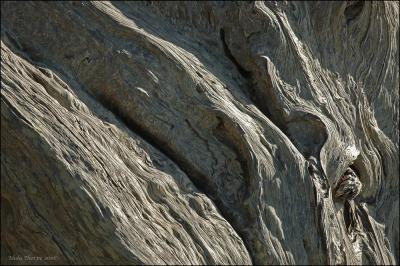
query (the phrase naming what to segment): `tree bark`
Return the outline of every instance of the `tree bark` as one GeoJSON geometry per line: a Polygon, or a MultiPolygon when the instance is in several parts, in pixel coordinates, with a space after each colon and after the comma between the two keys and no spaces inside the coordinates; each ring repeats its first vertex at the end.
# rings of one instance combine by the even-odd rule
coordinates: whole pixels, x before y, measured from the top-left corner
{"type": "Polygon", "coordinates": [[[374,264],[399,264],[399,3],[395,2],[138,2],[1,2],[1,264],[374,264]]]}

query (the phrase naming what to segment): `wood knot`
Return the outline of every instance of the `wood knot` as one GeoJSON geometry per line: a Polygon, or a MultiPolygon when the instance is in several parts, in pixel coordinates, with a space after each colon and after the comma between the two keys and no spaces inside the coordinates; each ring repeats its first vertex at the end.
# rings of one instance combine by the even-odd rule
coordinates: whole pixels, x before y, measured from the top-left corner
{"type": "Polygon", "coordinates": [[[353,199],[361,192],[362,188],[362,184],[358,176],[354,170],[352,168],[348,167],[344,173],[340,178],[338,182],[334,191],[334,197],[338,199],[345,200],[351,200],[353,199]]]}

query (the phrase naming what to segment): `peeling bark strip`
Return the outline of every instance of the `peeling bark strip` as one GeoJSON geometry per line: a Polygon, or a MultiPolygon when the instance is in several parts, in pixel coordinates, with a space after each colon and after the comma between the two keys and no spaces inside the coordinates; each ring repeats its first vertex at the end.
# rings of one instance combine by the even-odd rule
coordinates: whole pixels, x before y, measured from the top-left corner
{"type": "Polygon", "coordinates": [[[35,2],[1,2],[1,264],[31,264],[40,259],[41,264],[334,264],[399,264],[399,5],[395,2],[247,2],[35,2]]]}

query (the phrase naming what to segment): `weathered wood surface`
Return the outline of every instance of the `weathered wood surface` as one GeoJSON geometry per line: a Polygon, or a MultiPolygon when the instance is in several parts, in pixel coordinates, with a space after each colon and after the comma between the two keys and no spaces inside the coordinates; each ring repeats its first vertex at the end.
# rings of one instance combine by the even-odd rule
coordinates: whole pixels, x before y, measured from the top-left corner
{"type": "Polygon", "coordinates": [[[399,264],[399,2],[247,2],[1,2],[1,264],[63,264],[399,264]],[[50,255],[49,261],[36,261],[50,255]]]}

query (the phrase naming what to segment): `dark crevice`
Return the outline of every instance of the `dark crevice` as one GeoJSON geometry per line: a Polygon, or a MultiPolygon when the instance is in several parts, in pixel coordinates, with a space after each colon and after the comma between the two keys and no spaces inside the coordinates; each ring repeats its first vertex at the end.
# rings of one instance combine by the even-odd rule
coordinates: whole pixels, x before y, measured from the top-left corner
{"type": "Polygon", "coordinates": [[[247,199],[250,195],[250,169],[249,165],[248,160],[245,155],[246,151],[241,143],[240,138],[234,136],[237,135],[231,125],[228,126],[229,119],[226,123],[222,117],[216,116],[219,122],[217,126],[213,130],[213,134],[219,142],[232,149],[236,156],[236,159],[239,163],[242,169],[242,176],[243,174],[242,184],[241,188],[239,192],[240,199],[247,199]]]}
{"type": "Polygon", "coordinates": [[[291,118],[285,116],[283,112],[278,106],[272,91],[272,81],[268,75],[263,76],[266,83],[265,90],[257,89],[257,82],[251,72],[243,68],[232,54],[225,40],[225,31],[220,28],[220,36],[223,46],[225,54],[236,67],[239,72],[245,79],[247,84],[246,84],[244,92],[262,113],[272,121],[289,139],[298,150],[306,158],[313,156],[319,159],[319,153],[327,138],[327,134],[325,126],[319,118],[313,114],[300,112],[293,114],[291,118]]]}
{"type": "MultiPolygon", "coordinates": [[[[210,182],[210,178],[208,178],[194,167],[186,158],[169,147],[168,143],[162,140],[147,130],[123,112],[119,107],[112,104],[108,97],[94,96],[91,94],[104,108],[113,113],[115,117],[123,123],[128,129],[136,134],[156,149],[163,153],[171,161],[178,166],[178,168],[184,172],[198,190],[214,202],[219,212],[227,221],[232,227],[241,239],[246,249],[252,260],[254,259],[252,251],[248,246],[247,239],[243,234],[241,229],[244,226],[238,226],[237,220],[233,211],[229,211],[229,209],[220,198],[216,189],[216,186],[210,182]]],[[[249,195],[248,187],[246,184],[243,194],[249,195]]],[[[239,160],[242,166],[247,164],[239,160]]],[[[248,218],[250,214],[245,214],[244,217],[248,218]]],[[[248,169],[243,169],[245,173],[248,169]]]]}
{"type": "Polygon", "coordinates": [[[228,58],[235,66],[239,73],[242,75],[246,82],[246,89],[242,90],[245,95],[254,103],[256,107],[278,127],[285,135],[289,136],[287,133],[287,128],[284,122],[278,119],[274,119],[275,116],[283,117],[283,111],[276,107],[276,101],[274,100],[274,96],[272,92],[272,82],[268,76],[265,77],[266,83],[266,88],[262,90],[257,89],[257,82],[254,78],[252,72],[245,69],[243,67],[237,60],[233,55],[228,46],[226,42],[224,29],[220,28],[220,36],[225,54],[228,58]],[[268,101],[265,99],[269,99],[268,101]]]}
{"type": "Polygon", "coordinates": [[[315,210],[314,215],[315,213],[316,227],[317,233],[319,234],[321,243],[321,249],[324,257],[328,263],[329,265],[329,261],[328,256],[329,252],[328,241],[329,237],[324,227],[324,220],[323,215],[324,209],[323,202],[318,201],[318,196],[317,198],[318,193],[317,189],[314,185],[314,190],[315,202],[316,204],[314,208],[315,210]]]}
{"type": "Polygon", "coordinates": [[[226,42],[225,37],[225,31],[222,29],[220,29],[220,39],[221,39],[225,55],[226,55],[235,66],[241,75],[246,78],[250,78],[251,74],[251,72],[243,68],[232,54],[226,42]]]}
{"type": "Polygon", "coordinates": [[[350,203],[347,201],[345,201],[344,206],[344,210],[343,215],[346,228],[348,231],[348,233],[350,233],[349,230],[352,224],[352,215],[350,203]]]}
{"type": "Polygon", "coordinates": [[[107,97],[94,96],[100,102],[103,107],[113,113],[115,117],[121,121],[127,128],[138,135],[148,143],[152,146],[160,151],[168,158],[172,161],[179,167],[201,192],[205,194],[215,201],[217,193],[215,190],[213,185],[208,181],[209,179],[196,169],[182,156],[169,147],[168,143],[162,140],[161,140],[127,115],[117,106],[113,105],[110,99],[107,97]]]}
{"type": "Polygon", "coordinates": [[[364,7],[364,2],[362,1],[355,1],[357,2],[350,3],[345,9],[344,13],[346,20],[346,24],[349,25],[351,21],[357,18],[361,13],[364,7]]]}
{"type": "Polygon", "coordinates": [[[358,177],[360,177],[360,173],[357,167],[353,164],[348,166],[351,170],[353,170],[357,176],[358,177]]]}
{"type": "Polygon", "coordinates": [[[220,32],[220,39],[221,39],[225,55],[235,66],[239,73],[242,75],[246,82],[246,89],[242,90],[245,95],[256,105],[258,109],[276,125],[280,128],[285,130],[285,124],[276,119],[273,119],[272,112],[276,113],[280,110],[270,110],[275,104],[275,102],[270,88],[272,88],[272,83],[268,76],[266,79],[266,89],[261,91],[256,89],[257,83],[254,79],[254,74],[250,71],[245,69],[237,60],[233,55],[226,42],[225,31],[221,27],[220,32]],[[267,104],[266,98],[272,100],[272,104],[267,104]]]}

